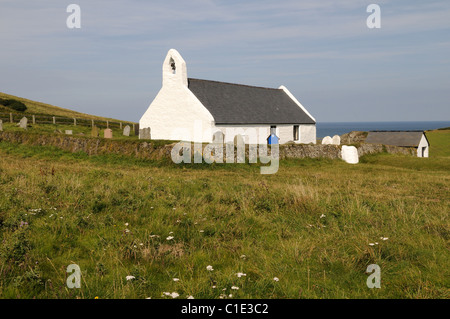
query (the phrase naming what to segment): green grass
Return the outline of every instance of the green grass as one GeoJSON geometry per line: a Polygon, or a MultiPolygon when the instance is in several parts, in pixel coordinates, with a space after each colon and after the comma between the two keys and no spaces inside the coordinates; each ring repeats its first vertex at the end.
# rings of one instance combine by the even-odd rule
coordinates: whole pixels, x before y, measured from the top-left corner
{"type": "MultiPolygon", "coordinates": [[[[24,115],[31,114],[35,114],[57,116],[73,118],[78,118],[100,120],[104,121],[108,120],[117,122],[119,121],[114,119],[98,116],[82,113],[52,105],[23,98],[8,94],[0,92],[0,99],[13,99],[19,101],[23,103],[27,106],[27,110],[23,113],[24,115]]],[[[0,105],[0,113],[6,112],[21,113],[0,105]]]]}
{"type": "Polygon", "coordinates": [[[442,129],[440,130],[427,131],[426,134],[430,144],[430,157],[441,156],[446,157],[450,157],[450,129],[442,129]]]}
{"type": "Polygon", "coordinates": [[[82,152],[74,154],[50,147],[27,146],[0,142],[0,298],[168,298],[162,292],[178,292],[183,299],[192,294],[195,298],[219,298],[223,294],[241,298],[449,298],[449,213],[450,170],[447,158],[438,156],[427,159],[382,154],[363,157],[359,165],[349,165],[339,160],[306,159],[281,161],[278,174],[261,175],[257,164],[211,165],[176,165],[168,161],[152,161],[114,155],[88,156],[82,152]],[[382,289],[368,289],[366,267],[374,263],[381,266],[382,289]],[[67,266],[74,263],[82,269],[81,289],[66,288],[67,266]],[[213,272],[205,270],[208,265],[213,265],[213,272]],[[126,281],[128,275],[136,276],[134,280],[126,281]],[[247,275],[238,279],[237,272],[247,275]],[[240,290],[231,290],[231,286],[238,286],[240,290]]]}
{"type": "MultiPolygon", "coordinates": [[[[78,126],[71,125],[55,124],[30,124],[29,122],[26,132],[32,134],[65,134],[65,130],[72,130],[73,135],[76,136],[84,135],[90,138],[92,129],[90,126],[76,125],[78,126]]],[[[123,136],[123,130],[116,128],[111,128],[113,135],[113,139],[128,140],[138,140],[138,136],[136,136],[131,128],[130,132],[130,136],[123,136]]],[[[9,123],[5,122],[7,123],[3,123],[3,127],[4,131],[13,132],[24,132],[24,129],[20,128],[16,123],[9,123]]],[[[104,128],[99,128],[100,137],[103,137],[103,132],[104,128]]],[[[124,123],[123,127],[126,125],[124,123]]]]}

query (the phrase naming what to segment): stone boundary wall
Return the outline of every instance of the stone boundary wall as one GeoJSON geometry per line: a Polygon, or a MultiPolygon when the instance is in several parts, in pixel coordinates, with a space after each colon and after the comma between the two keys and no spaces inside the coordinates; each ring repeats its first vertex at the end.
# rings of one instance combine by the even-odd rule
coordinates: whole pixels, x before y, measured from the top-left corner
{"type": "MultiPolygon", "coordinates": [[[[129,156],[145,159],[170,159],[172,149],[175,144],[157,145],[148,141],[133,141],[108,139],[66,135],[62,134],[57,135],[45,134],[39,134],[23,132],[0,132],[0,142],[5,141],[18,144],[24,144],[38,146],[51,146],[74,153],[79,152],[84,152],[89,155],[113,154],[129,156]]],[[[280,159],[293,158],[323,158],[336,159],[341,158],[341,147],[337,145],[307,144],[286,144],[279,147],[280,159]]],[[[384,151],[395,154],[415,155],[416,150],[413,148],[397,147],[378,144],[361,144],[356,146],[360,157],[366,154],[380,153],[384,151]]],[[[247,146],[245,154],[247,159],[249,152],[247,146]]],[[[224,156],[226,154],[224,146],[224,156]]]]}

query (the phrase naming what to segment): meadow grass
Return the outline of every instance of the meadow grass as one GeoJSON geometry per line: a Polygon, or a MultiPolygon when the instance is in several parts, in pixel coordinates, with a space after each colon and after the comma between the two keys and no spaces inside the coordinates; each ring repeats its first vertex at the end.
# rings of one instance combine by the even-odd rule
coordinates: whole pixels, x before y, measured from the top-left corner
{"type": "Polygon", "coordinates": [[[439,130],[427,131],[426,134],[430,144],[430,156],[437,156],[450,157],[450,129],[441,129],[439,130]]]}
{"type": "Polygon", "coordinates": [[[0,142],[0,298],[169,298],[163,292],[177,292],[182,299],[190,295],[200,298],[449,298],[449,212],[450,166],[446,157],[419,158],[381,154],[362,157],[359,165],[351,165],[339,160],[312,159],[282,160],[277,174],[261,176],[258,164],[211,165],[203,164],[176,165],[169,161],[153,161],[117,155],[89,156],[83,153],[74,154],[51,147],[19,145],[0,142]],[[71,264],[78,264],[82,271],[81,289],[68,289],[66,267],[71,264]],[[381,266],[381,289],[368,289],[366,269],[370,263],[381,266]],[[214,271],[206,270],[210,264],[214,271]],[[247,274],[239,278],[238,272],[247,274]]]}
{"type": "MultiPolygon", "coordinates": [[[[65,134],[65,130],[71,130],[74,136],[83,135],[89,137],[91,136],[92,128],[91,126],[85,126],[81,125],[73,126],[75,125],[53,124],[31,124],[29,123],[26,131],[18,126],[17,123],[3,123],[4,131],[15,132],[25,132],[28,134],[65,134]]],[[[113,135],[113,139],[128,140],[138,140],[139,136],[135,135],[131,129],[130,136],[123,136],[123,130],[116,128],[111,128],[113,135]]],[[[104,129],[98,127],[99,137],[103,137],[104,133],[104,129]]],[[[122,126],[125,127],[126,123],[122,126]]]]}
{"type": "MultiPolygon", "coordinates": [[[[23,114],[25,116],[31,114],[47,115],[74,118],[78,118],[100,120],[104,121],[109,120],[118,122],[115,119],[98,116],[83,113],[45,103],[39,102],[16,96],[0,92],[0,99],[13,99],[19,101],[23,103],[27,106],[27,110],[23,114]]],[[[0,106],[0,112],[5,112],[20,113],[6,107],[0,106]]]]}

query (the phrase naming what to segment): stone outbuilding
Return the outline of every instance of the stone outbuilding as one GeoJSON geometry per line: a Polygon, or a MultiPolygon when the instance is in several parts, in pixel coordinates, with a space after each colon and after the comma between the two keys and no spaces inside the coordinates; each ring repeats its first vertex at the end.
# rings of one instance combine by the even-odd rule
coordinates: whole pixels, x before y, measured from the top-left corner
{"type": "Polygon", "coordinates": [[[370,131],[364,143],[377,144],[390,145],[395,146],[408,147],[417,148],[417,157],[429,157],[429,142],[424,131],[370,131]]]}

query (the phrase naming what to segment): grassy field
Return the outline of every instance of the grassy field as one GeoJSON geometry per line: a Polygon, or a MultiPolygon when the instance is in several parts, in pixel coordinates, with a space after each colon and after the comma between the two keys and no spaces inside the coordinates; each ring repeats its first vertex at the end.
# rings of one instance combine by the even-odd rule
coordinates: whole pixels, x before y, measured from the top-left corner
{"type": "MultiPolygon", "coordinates": [[[[55,124],[28,124],[27,133],[40,134],[56,134],[54,133],[65,134],[65,130],[72,130],[72,134],[75,136],[80,135],[91,136],[92,128],[89,126],[76,125],[78,126],[71,125],[55,124]]],[[[123,130],[115,127],[111,128],[113,135],[113,139],[130,140],[138,140],[138,135],[134,135],[134,132],[130,124],[131,129],[130,132],[130,136],[123,136],[123,130]]],[[[21,128],[15,123],[9,123],[7,122],[3,124],[4,131],[17,132],[22,132],[25,130],[21,128]]],[[[98,130],[100,138],[104,136],[104,128],[99,128],[98,130]]],[[[122,126],[125,127],[126,123],[122,126]]]]}
{"type": "MultiPolygon", "coordinates": [[[[117,120],[93,115],[82,113],[52,105],[40,102],[34,101],[20,97],[15,96],[0,92],[0,99],[13,99],[19,101],[23,103],[27,106],[27,110],[22,114],[36,114],[56,116],[74,118],[78,118],[100,120],[104,121],[108,120],[115,121],[119,121],[117,120]]],[[[14,111],[4,106],[0,106],[0,113],[6,112],[19,113],[21,112],[14,111]]]]}
{"type": "Polygon", "coordinates": [[[439,130],[427,131],[426,134],[430,144],[430,156],[437,156],[450,157],[450,129],[446,129],[444,130],[439,130]]]}
{"type": "Polygon", "coordinates": [[[36,147],[0,142],[0,298],[170,298],[165,293],[178,293],[180,298],[367,298],[450,298],[449,256],[450,166],[445,147],[440,149],[442,156],[434,156],[439,149],[439,138],[448,144],[448,138],[431,134],[429,138],[432,145],[431,157],[426,159],[382,154],[363,157],[359,165],[349,165],[339,160],[283,160],[276,175],[260,175],[259,164],[211,165],[176,165],[166,161],[149,161],[111,155],[90,157],[82,153],[73,154],[50,147],[36,147]],[[366,269],[370,263],[381,266],[381,289],[368,289],[366,269]],[[67,266],[71,264],[79,265],[82,272],[80,289],[67,289],[67,266]]]}

